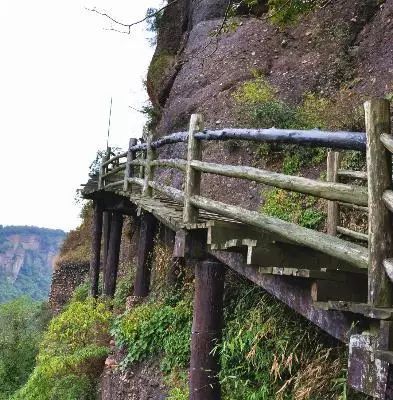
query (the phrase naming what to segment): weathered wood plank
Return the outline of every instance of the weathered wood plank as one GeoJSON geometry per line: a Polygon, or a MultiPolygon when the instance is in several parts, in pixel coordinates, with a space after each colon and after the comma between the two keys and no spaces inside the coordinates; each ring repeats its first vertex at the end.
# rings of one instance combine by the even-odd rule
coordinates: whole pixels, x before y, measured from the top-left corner
{"type": "Polygon", "coordinates": [[[389,210],[389,211],[393,212],[393,190],[385,190],[382,197],[383,201],[385,205],[389,210]]]}
{"type": "Polygon", "coordinates": [[[339,206],[356,210],[369,213],[368,212],[368,207],[359,206],[354,204],[346,203],[342,202],[338,202],[339,206]]]}
{"type": "Polygon", "coordinates": [[[130,188],[128,179],[134,176],[134,168],[132,164],[131,164],[134,159],[135,159],[136,153],[136,152],[130,150],[130,148],[137,144],[137,139],[135,138],[130,138],[129,141],[128,151],[127,154],[127,158],[124,176],[123,191],[127,192],[130,188]]]}
{"type": "Polygon", "coordinates": [[[165,167],[174,168],[180,170],[184,172],[186,171],[187,163],[187,161],[182,159],[160,159],[158,160],[154,160],[152,163],[153,166],[158,167],[165,167]]]}
{"type": "Polygon", "coordinates": [[[127,156],[127,152],[123,152],[111,158],[110,158],[104,162],[103,162],[102,166],[107,166],[112,163],[122,158],[127,156]]]}
{"type": "Polygon", "coordinates": [[[344,235],[352,238],[358,240],[368,242],[368,235],[363,233],[354,231],[350,229],[339,226],[337,226],[337,232],[344,235]]]}
{"type": "Polygon", "coordinates": [[[392,285],[383,267],[384,260],[393,256],[393,223],[392,216],[382,200],[384,192],[392,188],[392,160],[391,153],[384,146],[380,139],[382,133],[391,134],[390,119],[390,103],[386,100],[380,99],[376,99],[365,103],[366,124],[367,138],[367,161],[369,205],[369,303],[375,306],[388,306],[392,305],[393,296],[392,285]]]}
{"type": "Polygon", "coordinates": [[[187,159],[186,173],[185,180],[184,199],[183,222],[186,223],[193,223],[197,221],[198,217],[198,209],[193,206],[190,201],[190,197],[194,195],[199,195],[200,193],[201,173],[191,165],[192,161],[201,159],[202,155],[202,149],[200,141],[196,139],[194,135],[197,130],[203,130],[203,117],[199,114],[193,114],[190,120],[188,136],[187,159]]]}
{"type": "Polygon", "coordinates": [[[154,166],[150,163],[156,158],[156,154],[155,150],[151,147],[152,137],[150,134],[147,140],[147,141],[147,143],[146,164],[144,178],[144,184],[142,190],[142,196],[147,197],[151,197],[152,195],[152,190],[150,186],[149,185],[149,181],[152,181],[154,177],[154,166]]]}
{"type": "Polygon", "coordinates": [[[363,171],[347,170],[339,169],[338,171],[338,175],[343,177],[356,179],[367,180],[367,172],[363,171]]]}
{"type": "MultiPolygon", "coordinates": [[[[198,140],[242,140],[271,143],[276,143],[295,144],[304,146],[321,147],[336,149],[365,151],[366,147],[366,137],[365,133],[339,131],[333,132],[325,131],[321,131],[317,129],[309,130],[301,130],[279,129],[274,128],[266,129],[245,129],[228,128],[220,130],[207,130],[195,133],[198,140]]],[[[153,148],[157,149],[166,145],[176,143],[185,142],[189,139],[187,132],[178,132],[165,136],[152,143],[153,148]]],[[[146,144],[139,144],[132,149],[138,151],[146,149],[146,144]]]]}
{"type": "Polygon", "coordinates": [[[368,198],[366,189],[362,187],[332,182],[325,182],[297,176],[292,176],[274,172],[268,171],[246,166],[234,166],[211,163],[199,161],[191,161],[191,166],[200,171],[225,176],[250,180],[287,190],[298,192],[330,200],[334,200],[357,204],[363,206],[367,205],[368,198]]]}
{"type": "Polygon", "coordinates": [[[393,139],[392,135],[388,132],[381,134],[380,139],[383,144],[388,151],[392,153],[393,153],[393,139]]]}
{"type": "Polygon", "coordinates": [[[390,259],[386,259],[383,261],[383,265],[385,269],[385,271],[388,276],[391,282],[392,281],[393,283],[393,258],[388,258],[390,259]]]}
{"type": "MultiPolygon", "coordinates": [[[[339,216],[339,206],[337,201],[328,201],[327,220],[327,232],[329,235],[336,236],[337,232],[337,228],[339,216]]],[[[338,169],[340,165],[340,160],[341,156],[339,152],[334,152],[330,150],[327,156],[327,182],[338,182],[338,169]]]]}
{"type": "Polygon", "coordinates": [[[334,310],[344,312],[348,312],[356,314],[362,315],[368,318],[380,320],[393,320],[393,308],[377,307],[373,307],[372,305],[364,303],[357,303],[345,301],[329,301],[327,302],[315,302],[314,305],[318,308],[326,310],[334,310]]]}
{"type": "Polygon", "coordinates": [[[104,188],[105,190],[108,189],[116,187],[121,186],[124,184],[124,180],[123,179],[118,181],[117,181],[106,184],[105,184],[104,188]]]}
{"type": "Polygon", "coordinates": [[[126,169],[126,165],[124,164],[122,164],[117,167],[110,170],[104,174],[103,175],[102,177],[105,178],[109,177],[107,176],[115,175],[117,173],[122,171],[126,169]]]}
{"type": "Polygon", "coordinates": [[[232,218],[236,219],[244,223],[259,227],[269,232],[276,234],[282,238],[303,246],[309,247],[342,260],[360,268],[368,268],[368,261],[367,250],[363,247],[320,232],[301,227],[295,224],[291,223],[253,211],[250,211],[237,206],[233,206],[199,196],[194,196],[189,200],[194,206],[232,218]]]}
{"type": "Polygon", "coordinates": [[[169,186],[166,186],[154,181],[149,181],[149,186],[155,190],[169,197],[175,201],[179,203],[183,203],[184,201],[184,194],[182,191],[169,186]]]}

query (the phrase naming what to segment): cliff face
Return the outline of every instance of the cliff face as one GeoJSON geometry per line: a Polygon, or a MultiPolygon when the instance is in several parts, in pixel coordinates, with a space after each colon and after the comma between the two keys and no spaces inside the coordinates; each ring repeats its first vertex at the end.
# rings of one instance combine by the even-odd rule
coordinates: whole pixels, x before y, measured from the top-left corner
{"type": "Polygon", "coordinates": [[[157,129],[158,135],[185,128],[191,113],[200,111],[204,115],[207,127],[246,126],[236,111],[232,93],[243,83],[252,78],[256,70],[277,90],[279,97],[293,104],[299,103],[307,92],[335,98],[344,87],[357,95],[372,96],[384,96],[393,92],[393,44],[390,39],[393,34],[393,1],[361,0],[341,0],[330,2],[303,15],[292,24],[281,26],[274,24],[263,14],[257,18],[251,15],[232,18],[218,36],[214,35],[222,24],[227,2],[220,0],[193,1],[185,0],[176,3],[165,12],[158,35],[157,48],[149,70],[147,87],[153,104],[161,111],[157,129]]]}
{"type": "Polygon", "coordinates": [[[53,262],[58,252],[65,235],[65,233],[59,230],[54,230],[31,227],[1,227],[0,232],[0,275],[2,279],[2,288],[0,297],[0,301],[5,301],[23,295],[28,295],[37,300],[47,297],[52,273],[53,262]]]}

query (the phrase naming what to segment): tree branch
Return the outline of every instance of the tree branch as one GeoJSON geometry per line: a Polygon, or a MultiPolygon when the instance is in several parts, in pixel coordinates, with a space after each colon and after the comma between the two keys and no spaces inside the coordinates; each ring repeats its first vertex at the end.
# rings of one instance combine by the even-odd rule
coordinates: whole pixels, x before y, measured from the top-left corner
{"type": "Polygon", "coordinates": [[[98,10],[99,9],[93,8],[89,8],[85,7],[86,10],[97,14],[103,16],[111,21],[117,25],[127,28],[127,31],[123,31],[112,28],[106,29],[109,30],[114,31],[122,33],[131,34],[131,28],[136,25],[140,24],[150,19],[155,17],[163,11],[169,7],[181,0],[173,0],[153,13],[149,15],[147,15],[143,18],[134,22],[128,24],[120,21],[116,19],[106,12],[98,10]]]}

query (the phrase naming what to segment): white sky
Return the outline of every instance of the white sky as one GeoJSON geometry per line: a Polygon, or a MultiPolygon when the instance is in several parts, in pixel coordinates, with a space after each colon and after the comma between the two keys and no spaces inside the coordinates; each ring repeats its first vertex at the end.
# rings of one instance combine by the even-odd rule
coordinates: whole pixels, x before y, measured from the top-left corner
{"type": "Polygon", "coordinates": [[[103,30],[111,26],[105,18],[87,11],[86,7],[104,10],[124,21],[131,22],[144,17],[148,7],[160,6],[160,0],[137,1],[133,0],[2,0],[0,16],[0,136],[1,140],[0,193],[0,225],[34,225],[68,230],[77,226],[80,206],[74,205],[74,194],[79,184],[86,181],[89,164],[95,157],[96,149],[105,147],[110,99],[113,95],[113,106],[110,145],[126,148],[129,137],[140,137],[144,121],[144,115],[130,109],[129,104],[139,109],[147,98],[142,85],[153,51],[146,39],[149,35],[144,24],[134,27],[130,36],[103,30]]]}

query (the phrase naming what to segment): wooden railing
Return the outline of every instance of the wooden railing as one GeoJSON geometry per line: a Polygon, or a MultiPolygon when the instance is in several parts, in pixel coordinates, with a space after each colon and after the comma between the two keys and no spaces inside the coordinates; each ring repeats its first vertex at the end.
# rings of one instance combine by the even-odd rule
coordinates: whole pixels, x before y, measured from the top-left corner
{"type": "MultiPolygon", "coordinates": [[[[189,131],[176,133],[154,141],[149,138],[146,143],[136,144],[136,139],[131,139],[128,151],[111,158],[104,158],[100,169],[99,188],[105,190],[115,188],[129,193],[133,184],[141,187],[141,195],[145,198],[151,197],[155,191],[183,205],[183,220],[185,224],[197,222],[200,209],[211,212],[263,229],[293,243],[312,248],[349,263],[358,268],[369,270],[369,301],[377,306],[392,305],[392,291],[383,266],[393,274],[393,246],[391,217],[389,211],[393,211],[393,200],[391,162],[391,152],[393,148],[390,126],[390,106],[387,100],[374,100],[365,104],[367,133],[310,131],[267,129],[228,129],[216,131],[203,130],[202,116],[195,114],[191,116],[189,131]],[[338,176],[345,176],[357,179],[367,179],[364,172],[344,171],[339,168],[339,156],[333,151],[329,152],[327,181],[320,181],[298,176],[291,176],[247,166],[225,165],[202,161],[202,141],[225,140],[229,139],[294,144],[305,146],[323,147],[333,150],[346,150],[367,151],[367,176],[368,188],[358,185],[339,182],[338,176]],[[237,206],[227,204],[201,196],[200,190],[202,173],[206,173],[258,182],[278,188],[305,194],[328,200],[328,234],[308,229],[295,224],[237,206]],[[368,210],[369,226],[369,250],[363,246],[334,236],[337,232],[356,237],[354,233],[344,231],[345,228],[337,226],[337,209],[338,205],[368,210]],[[183,172],[185,176],[183,191],[154,180],[154,169],[159,168],[174,168],[183,172]],[[187,142],[187,159],[158,159],[157,148],[181,142],[187,142]]],[[[366,236],[355,238],[364,240],[366,236]]]]}

